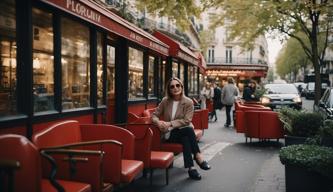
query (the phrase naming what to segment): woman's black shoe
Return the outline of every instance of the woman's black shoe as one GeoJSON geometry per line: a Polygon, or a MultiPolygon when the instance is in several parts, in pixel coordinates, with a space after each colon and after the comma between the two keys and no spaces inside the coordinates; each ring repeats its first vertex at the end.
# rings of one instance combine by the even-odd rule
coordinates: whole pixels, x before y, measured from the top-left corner
{"type": "Polygon", "coordinates": [[[209,170],[211,167],[208,163],[207,161],[202,161],[200,164],[198,160],[195,160],[197,164],[198,164],[201,169],[205,170],[209,170]]]}
{"type": "Polygon", "coordinates": [[[195,169],[191,169],[189,170],[188,171],[189,177],[192,179],[197,180],[201,180],[201,176],[197,170],[195,169]]]}

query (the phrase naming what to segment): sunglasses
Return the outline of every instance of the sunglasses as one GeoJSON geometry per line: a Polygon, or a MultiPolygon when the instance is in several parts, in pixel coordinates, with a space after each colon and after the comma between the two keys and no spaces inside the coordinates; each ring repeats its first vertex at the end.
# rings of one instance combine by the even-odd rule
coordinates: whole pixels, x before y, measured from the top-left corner
{"type": "Polygon", "coordinates": [[[169,89],[170,87],[170,89],[174,89],[175,87],[180,88],[181,85],[180,84],[176,84],[174,85],[170,85],[169,89]]]}

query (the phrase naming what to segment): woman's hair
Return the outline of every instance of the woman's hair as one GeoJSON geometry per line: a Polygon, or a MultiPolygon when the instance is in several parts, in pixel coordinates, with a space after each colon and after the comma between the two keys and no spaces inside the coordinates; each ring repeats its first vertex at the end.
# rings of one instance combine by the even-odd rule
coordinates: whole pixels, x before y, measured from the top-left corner
{"type": "Polygon", "coordinates": [[[184,94],[184,87],[182,82],[179,78],[175,77],[172,77],[167,83],[165,90],[166,90],[166,97],[171,98],[172,98],[172,95],[170,91],[170,85],[173,80],[177,81],[181,86],[182,90],[182,97],[184,94]]]}

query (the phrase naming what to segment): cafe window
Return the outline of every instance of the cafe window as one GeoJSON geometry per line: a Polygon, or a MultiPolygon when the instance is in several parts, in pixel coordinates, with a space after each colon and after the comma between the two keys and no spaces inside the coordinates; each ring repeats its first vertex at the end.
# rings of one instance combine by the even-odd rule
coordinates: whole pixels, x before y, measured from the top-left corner
{"type": "Polygon", "coordinates": [[[179,77],[182,82],[184,83],[184,79],[185,75],[184,70],[184,64],[182,63],[180,63],[179,77]]]}
{"type": "Polygon", "coordinates": [[[103,79],[103,42],[102,38],[103,38],[102,34],[98,32],[97,35],[97,105],[100,106],[105,105],[105,101],[103,98],[103,84],[104,86],[103,79]]]}
{"type": "Polygon", "coordinates": [[[193,95],[194,93],[194,83],[193,68],[194,70],[193,66],[190,66],[189,64],[188,69],[188,91],[189,95],[193,95]]]}
{"type": "Polygon", "coordinates": [[[143,52],[133,48],[129,47],[129,98],[132,99],[139,98],[143,98],[143,52]]]}
{"type": "Polygon", "coordinates": [[[164,93],[166,81],[165,80],[165,75],[166,65],[166,61],[164,60],[163,59],[162,63],[159,68],[160,72],[159,70],[160,77],[159,88],[160,88],[159,97],[162,98],[164,97],[165,93],[164,93]]]}
{"type": "Polygon", "coordinates": [[[155,58],[151,56],[149,56],[148,71],[148,96],[151,97],[155,96],[155,92],[154,81],[155,83],[154,78],[155,80],[154,75],[154,70],[155,62],[155,58]]]}
{"type": "Polygon", "coordinates": [[[54,109],[54,72],[53,49],[53,35],[52,18],[52,14],[33,7],[32,12],[33,34],[33,86],[34,112],[38,112],[52,110],[54,109]]]}
{"type": "Polygon", "coordinates": [[[115,95],[115,49],[113,46],[107,45],[107,90],[108,100],[113,99],[114,99],[115,95]]]}
{"type": "Polygon", "coordinates": [[[15,0],[1,0],[0,3],[1,10],[0,15],[0,77],[0,117],[17,114],[16,87],[17,83],[16,74],[16,19],[15,0]]]}
{"type": "Polygon", "coordinates": [[[90,107],[90,59],[89,55],[90,51],[89,28],[79,23],[66,18],[61,18],[62,49],[61,47],[62,59],[61,61],[62,65],[62,109],[72,109],[86,107],[90,107]]]}
{"type": "Polygon", "coordinates": [[[194,94],[198,94],[199,90],[198,89],[198,68],[194,66],[193,69],[193,80],[194,84],[193,82],[194,90],[194,94]]]}
{"type": "Polygon", "coordinates": [[[178,63],[173,61],[172,64],[172,77],[178,77],[178,63]]]}

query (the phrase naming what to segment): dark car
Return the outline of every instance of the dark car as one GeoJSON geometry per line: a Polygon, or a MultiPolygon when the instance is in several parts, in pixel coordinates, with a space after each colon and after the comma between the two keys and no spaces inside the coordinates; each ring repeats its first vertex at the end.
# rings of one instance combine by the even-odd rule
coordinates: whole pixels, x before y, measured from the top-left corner
{"type": "Polygon", "coordinates": [[[313,82],[309,82],[309,84],[308,82],[304,91],[305,97],[307,99],[314,99],[315,95],[315,83],[313,82]]]}
{"type": "Polygon", "coordinates": [[[268,106],[273,109],[277,109],[281,108],[285,106],[291,107],[297,109],[301,109],[302,107],[302,101],[298,91],[294,84],[267,84],[263,87],[266,89],[266,93],[262,96],[260,100],[263,105],[268,106]]]}
{"type": "MultiPolygon", "coordinates": [[[[311,82],[307,83],[305,90],[304,89],[305,94],[305,98],[308,99],[314,99],[315,95],[315,82],[311,82]]],[[[321,94],[322,96],[324,92],[328,86],[328,84],[326,83],[322,83],[321,86],[321,94]]]]}
{"type": "Polygon", "coordinates": [[[325,119],[333,119],[333,88],[326,88],[326,89],[321,98],[319,102],[318,106],[314,106],[314,110],[322,114],[325,119]]]}

